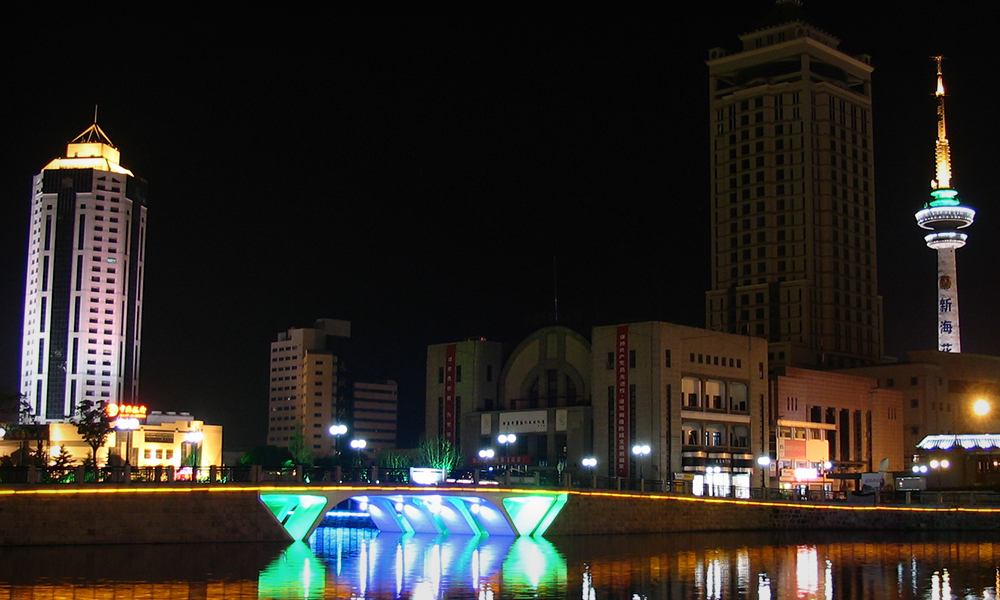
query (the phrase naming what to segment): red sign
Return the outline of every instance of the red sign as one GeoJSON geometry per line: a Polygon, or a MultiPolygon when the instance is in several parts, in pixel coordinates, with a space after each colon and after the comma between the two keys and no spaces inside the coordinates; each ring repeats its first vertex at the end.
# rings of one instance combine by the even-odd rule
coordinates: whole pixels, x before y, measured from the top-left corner
{"type": "Polygon", "coordinates": [[[147,406],[143,405],[138,405],[118,404],[112,403],[106,405],[106,412],[108,417],[112,419],[120,418],[124,419],[128,418],[143,419],[147,418],[147,406]]]}
{"type": "Polygon", "coordinates": [[[529,465],[531,461],[530,455],[514,455],[510,456],[496,456],[493,458],[485,459],[478,456],[473,456],[467,457],[466,462],[471,465],[529,465]]]}
{"type": "Polygon", "coordinates": [[[628,326],[621,326],[617,328],[615,359],[615,374],[616,378],[615,391],[615,435],[615,466],[616,474],[620,477],[629,477],[629,390],[628,367],[629,369],[628,326]]]}
{"type": "Polygon", "coordinates": [[[443,434],[446,440],[453,443],[456,443],[456,421],[457,419],[455,401],[455,368],[456,348],[456,344],[451,344],[446,347],[446,361],[444,379],[445,386],[443,423],[444,429],[443,434]]]}

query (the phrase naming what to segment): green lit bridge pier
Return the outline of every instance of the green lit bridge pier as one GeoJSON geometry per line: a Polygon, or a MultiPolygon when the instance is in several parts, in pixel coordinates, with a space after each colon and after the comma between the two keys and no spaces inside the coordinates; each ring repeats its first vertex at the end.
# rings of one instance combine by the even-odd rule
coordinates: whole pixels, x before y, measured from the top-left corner
{"type": "Polygon", "coordinates": [[[540,536],[544,533],[566,503],[568,494],[556,491],[492,490],[454,488],[376,487],[337,487],[279,488],[261,488],[260,499],[295,541],[307,539],[328,512],[345,500],[353,500],[361,510],[368,512],[377,528],[383,532],[507,536],[540,536]]]}

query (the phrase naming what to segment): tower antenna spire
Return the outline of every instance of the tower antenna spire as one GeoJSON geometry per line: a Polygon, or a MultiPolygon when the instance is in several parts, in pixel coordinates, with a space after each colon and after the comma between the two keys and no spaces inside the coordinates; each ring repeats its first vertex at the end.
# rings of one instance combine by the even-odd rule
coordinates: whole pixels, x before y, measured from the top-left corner
{"type": "Polygon", "coordinates": [[[950,147],[947,135],[945,113],[945,91],[942,72],[942,64],[943,56],[934,56],[937,68],[937,82],[935,94],[937,101],[937,130],[936,153],[936,179],[932,181],[932,189],[950,189],[952,173],[951,167],[950,147]]]}
{"type": "Polygon", "coordinates": [[[937,81],[935,95],[937,99],[937,139],[935,145],[936,178],[931,181],[931,199],[915,216],[919,227],[932,231],[923,237],[928,247],[937,251],[938,265],[937,285],[938,289],[937,307],[938,319],[938,351],[961,353],[961,343],[957,286],[957,271],[955,251],[965,245],[968,235],[957,230],[971,226],[976,214],[972,208],[962,205],[957,192],[951,185],[952,177],[949,142],[947,138],[944,103],[945,91],[942,72],[942,56],[933,56],[937,69],[937,81]]]}
{"type": "Polygon", "coordinates": [[[98,121],[98,104],[95,103],[94,112],[94,124],[97,125],[98,121]]]}

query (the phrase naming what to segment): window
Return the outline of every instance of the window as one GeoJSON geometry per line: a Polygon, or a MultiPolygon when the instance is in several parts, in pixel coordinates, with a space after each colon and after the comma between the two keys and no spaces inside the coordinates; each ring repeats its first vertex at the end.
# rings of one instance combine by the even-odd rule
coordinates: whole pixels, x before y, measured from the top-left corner
{"type": "Polygon", "coordinates": [[[632,368],[636,368],[636,351],[634,350],[630,350],[629,353],[629,367],[632,368]]]}

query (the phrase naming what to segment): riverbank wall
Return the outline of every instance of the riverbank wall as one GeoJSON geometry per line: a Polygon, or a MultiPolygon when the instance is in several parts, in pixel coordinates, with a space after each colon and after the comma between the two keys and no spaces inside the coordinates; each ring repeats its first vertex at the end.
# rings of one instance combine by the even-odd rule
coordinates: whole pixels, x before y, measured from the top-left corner
{"type": "Polygon", "coordinates": [[[1000,530],[1000,508],[887,506],[875,505],[871,497],[865,505],[848,505],[732,500],[673,495],[594,493],[570,493],[566,504],[546,532],[545,536],[564,535],[578,535],[759,530],[884,530],[907,531],[952,530],[1000,530]]]}
{"type": "MultiPolygon", "coordinates": [[[[197,486],[179,487],[160,486],[106,489],[102,486],[52,486],[0,488],[0,546],[38,546],[102,544],[289,542],[292,538],[259,498],[262,491],[295,494],[315,492],[310,486],[273,487],[197,486]]],[[[566,503],[545,532],[545,536],[759,530],[884,530],[907,531],[953,530],[1000,530],[1000,508],[833,505],[706,498],[667,494],[637,494],[566,490],[566,503]]],[[[335,488],[357,496],[380,493],[445,494],[464,496],[464,491],[407,488],[383,491],[376,487],[335,488]]],[[[476,494],[488,500],[491,491],[476,489],[476,494]]],[[[564,493],[557,490],[544,490],[545,495],[564,493]]]]}
{"type": "Polygon", "coordinates": [[[139,544],[229,542],[290,542],[291,537],[260,500],[258,490],[225,489],[159,488],[107,489],[99,488],[55,488],[49,486],[39,489],[0,490],[0,546],[28,545],[139,544]]]}

